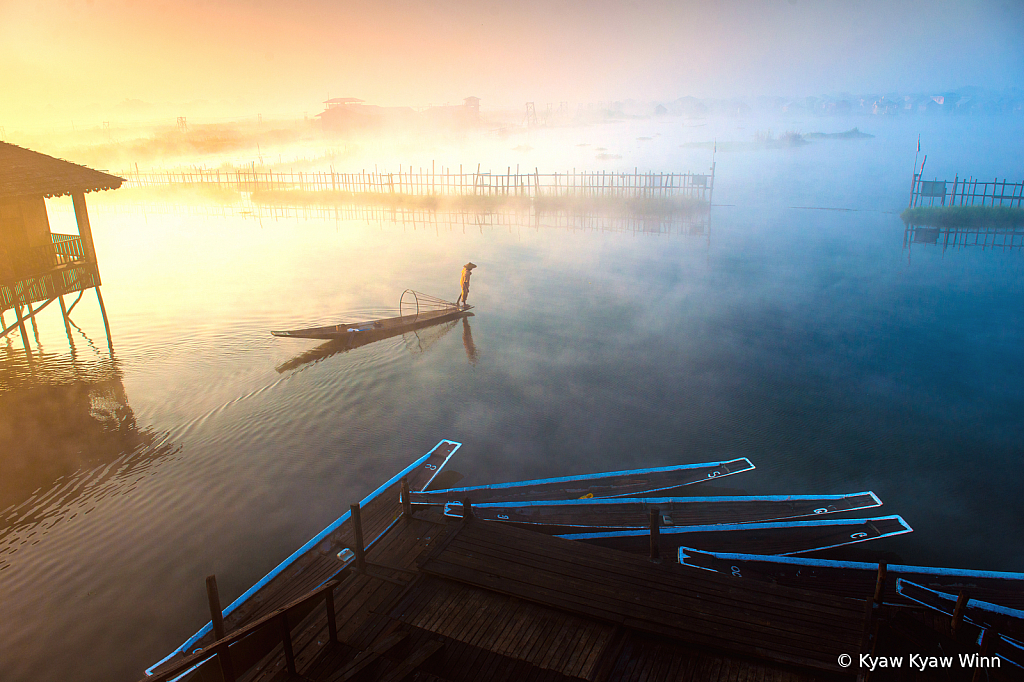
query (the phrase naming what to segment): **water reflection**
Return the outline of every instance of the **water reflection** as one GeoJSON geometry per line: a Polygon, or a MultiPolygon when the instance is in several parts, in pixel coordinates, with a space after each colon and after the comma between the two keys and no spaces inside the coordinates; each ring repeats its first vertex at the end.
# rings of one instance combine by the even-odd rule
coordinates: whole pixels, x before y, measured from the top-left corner
{"type": "Polygon", "coordinates": [[[265,220],[291,220],[340,222],[355,221],[394,225],[411,231],[447,232],[519,227],[550,228],[578,232],[630,233],[640,235],[675,235],[700,236],[710,240],[710,208],[679,212],[660,213],[625,212],[609,213],[597,211],[559,210],[554,211],[502,209],[490,211],[438,210],[411,208],[346,205],[341,206],[303,205],[263,205],[244,200],[234,204],[118,203],[104,208],[114,213],[137,215],[158,214],[184,214],[203,218],[240,217],[261,222],[265,220]]]}
{"type": "Polygon", "coordinates": [[[467,357],[467,359],[471,365],[476,365],[478,358],[478,351],[473,340],[471,328],[467,318],[463,318],[463,343],[467,357]]]}
{"type": "Polygon", "coordinates": [[[918,244],[941,246],[942,250],[972,247],[997,250],[1011,250],[1024,248],[1024,228],[1013,226],[1007,227],[987,226],[937,227],[908,225],[905,230],[903,246],[909,251],[913,245],[918,244]]]}
{"type": "MultiPolygon", "coordinates": [[[[64,519],[74,519],[83,503],[91,491],[117,477],[127,482],[156,458],[175,451],[163,435],[139,428],[124,387],[118,362],[113,353],[82,360],[72,344],[71,354],[47,354],[38,346],[32,356],[8,350],[7,357],[0,361],[0,463],[0,570],[8,564],[6,560],[42,528],[42,534],[64,519]]],[[[121,494],[131,492],[132,485],[124,485],[121,494]]]]}

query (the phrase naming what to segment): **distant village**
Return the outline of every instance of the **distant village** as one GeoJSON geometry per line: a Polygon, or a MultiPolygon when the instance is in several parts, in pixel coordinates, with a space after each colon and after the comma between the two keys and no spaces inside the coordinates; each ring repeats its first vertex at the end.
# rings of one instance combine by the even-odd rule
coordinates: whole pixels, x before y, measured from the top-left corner
{"type": "Polygon", "coordinates": [[[896,93],[855,95],[849,94],[789,98],[774,96],[750,98],[713,99],[688,96],[668,101],[627,100],[584,104],[526,102],[518,109],[488,110],[484,121],[481,117],[481,99],[474,96],[465,97],[462,103],[419,108],[378,106],[353,97],[332,97],[323,102],[324,109],[315,115],[326,132],[352,132],[397,124],[426,123],[433,127],[461,128],[492,124],[498,120],[517,123],[526,126],[594,122],[602,119],[676,116],[691,119],[752,114],[785,113],[827,116],[860,115],[890,116],[907,115],[1024,115],[1024,90],[992,91],[968,86],[956,92],[902,94],[896,93]]]}
{"type": "Polygon", "coordinates": [[[917,115],[940,114],[969,115],[1024,115],[1024,90],[993,91],[975,87],[967,87],[956,91],[933,93],[842,94],[791,98],[776,96],[766,96],[754,98],[706,99],[683,97],[671,101],[655,102],[624,101],[601,105],[609,114],[621,116],[642,116],[674,115],[690,118],[702,118],[706,116],[741,115],[752,113],[801,113],[819,115],[917,115]]]}

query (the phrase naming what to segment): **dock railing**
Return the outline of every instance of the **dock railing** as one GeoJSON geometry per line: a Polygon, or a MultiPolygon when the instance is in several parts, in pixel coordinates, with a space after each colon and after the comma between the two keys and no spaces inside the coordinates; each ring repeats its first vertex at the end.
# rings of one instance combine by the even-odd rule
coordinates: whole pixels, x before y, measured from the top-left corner
{"type": "Polygon", "coordinates": [[[338,642],[335,604],[333,591],[341,582],[337,579],[332,579],[300,598],[227,635],[152,676],[143,678],[140,682],[169,682],[215,659],[220,669],[224,682],[234,682],[237,678],[230,651],[232,645],[262,629],[276,626],[279,630],[288,671],[293,675],[297,674],[291,636],[291,627],[298,622],[290,622],[289,617],[299,613],[304,614],[321,600],[325,601],[330,642],[338,642]]]}

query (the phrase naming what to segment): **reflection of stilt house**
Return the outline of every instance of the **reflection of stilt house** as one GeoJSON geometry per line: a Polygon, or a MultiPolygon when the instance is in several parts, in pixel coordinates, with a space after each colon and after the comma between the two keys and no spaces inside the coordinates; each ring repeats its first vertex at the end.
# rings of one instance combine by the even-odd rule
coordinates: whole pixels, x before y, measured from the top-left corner
{"type": "Polygon", "coordinates": [[[18,328],[28,349],[25,322],[55,300],[60,302],[66,325],[69,311],[62,296],[79,292],[79,300],[86,289],[95,288],[105,326],[107,322],[99,287],[101,283],[85,199],[86,192],[118,188],[124,180],[114,176],[0,141],[0,338],[18,328]],[[70,195],[73,200],[79,235],[51,234],[44,198],[70,195]],[[15,320],[8,325],[3,313],[14,310],[15,320]]]}

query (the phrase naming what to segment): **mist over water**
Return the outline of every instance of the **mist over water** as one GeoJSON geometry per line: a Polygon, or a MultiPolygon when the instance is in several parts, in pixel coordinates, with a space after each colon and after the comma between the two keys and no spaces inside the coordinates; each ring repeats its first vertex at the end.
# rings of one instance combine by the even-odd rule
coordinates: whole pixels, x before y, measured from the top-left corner
{"type": "MultiPolygon", "coordinates": [[[[141,200],[132,188],[88,196],[114,350],[109,352],[91,291],[76,310],[71,352],[58,311],[41,313],[31,365],[16,340],[0,342],[1,451],[0,514],[0,654],[7,679],[134,679],[209,620],[202,578],[215,572],[226,605],[342,512],[444,437],[465,443],[450,465],[471,484],[748,456],[758,468],[722,483],[755,494],[877,492],[884,514],[901,514],[916,531],[863,549],[896,554],[906,563],[1024,572],[1024,472],[1019,463],[1024,435],[1024,263],[1021,251],[910,242],[898,214],[907,203],[918,133],[929,156],[924,176],[1017,177],[1024,124],[1017,118],[717,119],[701,124],[672,117],[550,130],[509,138],[473,136],[420,150],[363,146],[346,159],[346,169],[403,164],[556,170],[705,171],[716,163],[714,204],[709,217],[627,227],[607,218],[503,212],[498,215],[370,212],[349,220],[307,206],[275,212],[244,200],[141,200]],[[477,262],[470,298],[476,315],[462,322],[296,363],[319,342],[273,338],[268,331],[347,321],[351,312],[394,307],[406,287],[454,300],[461,264],[477,262]],[[792,147],[762,144],[768,132],[841,132],[856,126],[874,138],[817,140],[792,147]]],[[[54,233],[73,221],[68,200],[48,200],[54,233]]]]}

